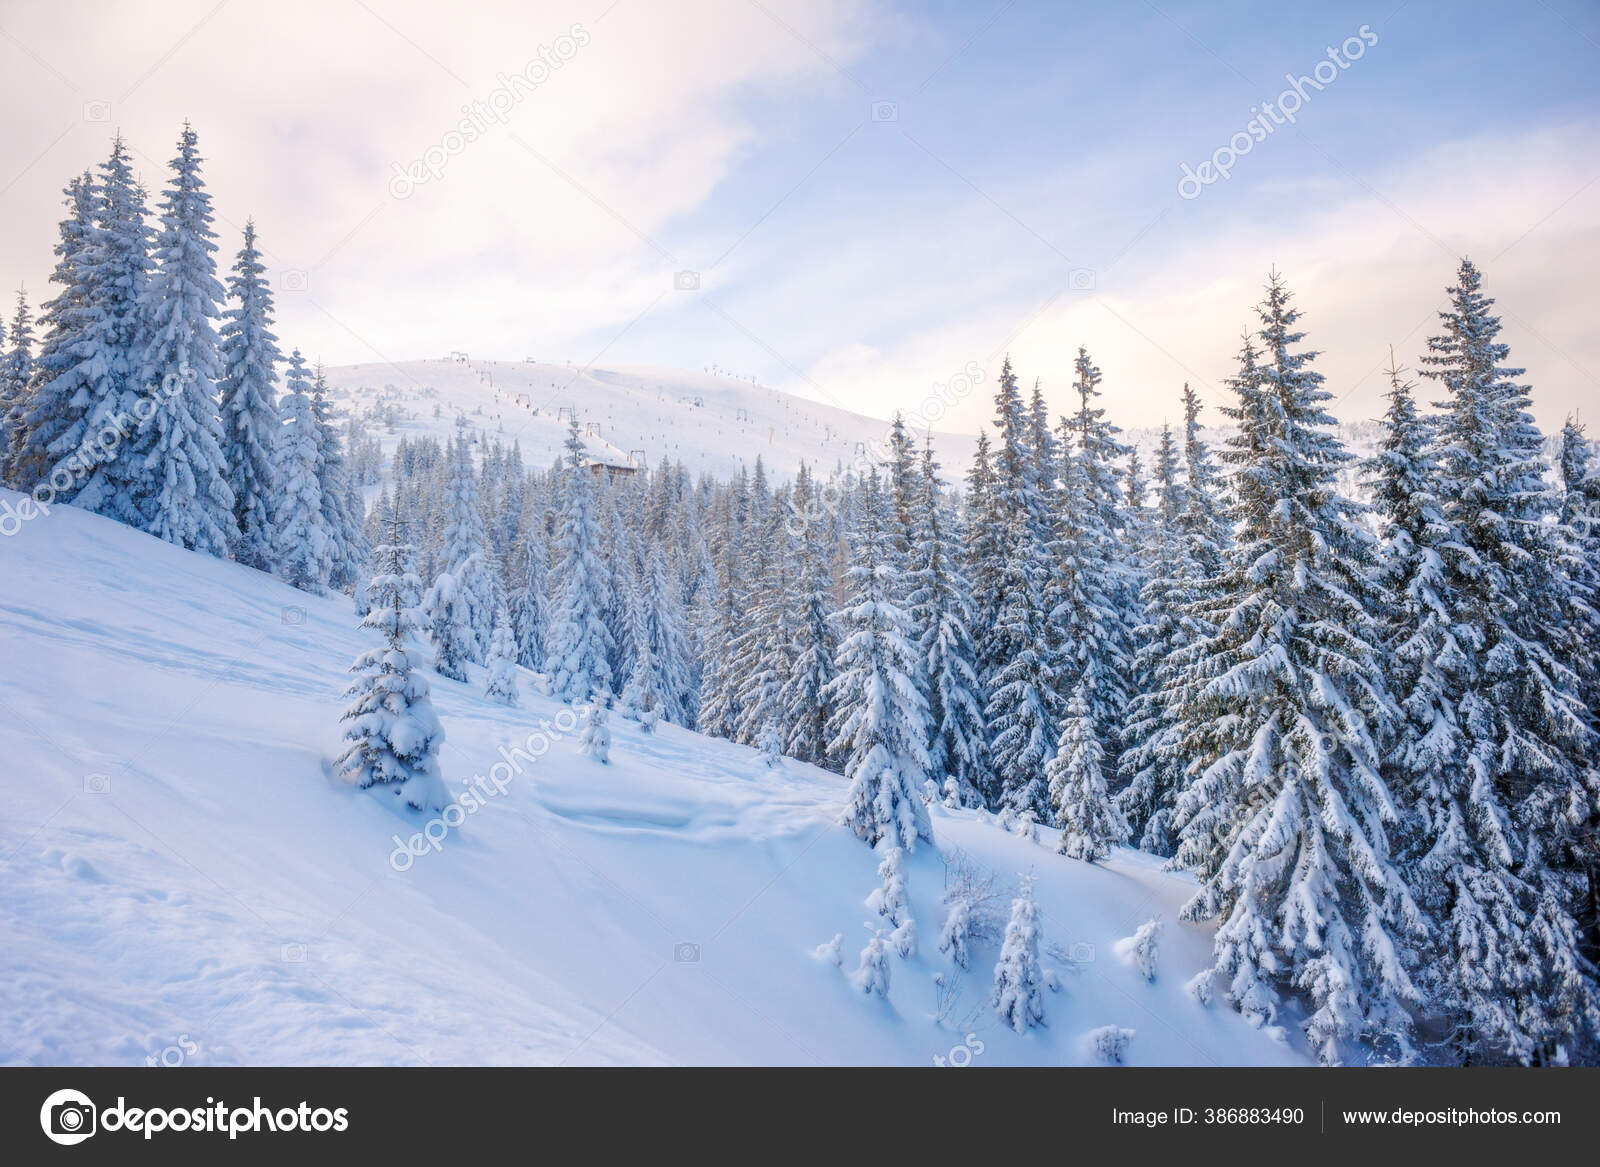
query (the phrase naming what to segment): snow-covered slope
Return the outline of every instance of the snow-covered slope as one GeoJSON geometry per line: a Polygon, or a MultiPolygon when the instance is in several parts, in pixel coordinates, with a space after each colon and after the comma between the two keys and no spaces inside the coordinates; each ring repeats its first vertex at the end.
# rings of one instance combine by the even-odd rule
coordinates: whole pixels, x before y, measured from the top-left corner
{"type": "Polygon", "coordinates": [[[425,826],[386,798],[330,781],[347,665],[364,643],[345,598],[314,599],[242,567],[189,553],[64,506],[0,542],[0,755],[5,759],[0,824],[0,1063],[855,1063],[929,1065],[938,1056],[979,1065],[1084,1063],[1086,1032],[1111,1023],[1134,1030],[1128,1063],[1300,1063],[1298,1047],[1188,998],[1182,984],[1207,961],[1209,935],[1174,918],[1187,887],[1129,851],[1102,869],[1069,861],[975,813],[933,809],[937,846],[920,848],[907,866],[922,955],[893,961],[890,999],[866,997],[812,949],[842,931],[847,972],[865,940],[877,858],[835,822],[845,787],[841,778],[792,762],[770,771],[755,752],[665,726],[652,737],[617,719],[609,766],[579,755],[561,705],[528,693],[515,711],[485,703],[475,687],[430,677],[445,730],[444,774],[459,793],[549,720],[559,740],[421,856],[396,855],[396,842],[425,826]],[[960,850],[1013,886],[1019,873],[1036,873],[1047,955],[1061,991],[1047,994],[1048,1028],[1020,1036],[1002,1028],[986,1003],[996,949],[979,950],[943,1025],[934,1022],[940,901],[946,857],[960,850]],[[1156,915],[1167,921],[1153,985],[1115,956],[1114,944],[1156,915]]]}
{"type": "MultiPolygon", "coordinates": [[[[568,411],[575,409],[592,456],[621,464],[641,459],[653,468],[662,458],[683,462],[692,474],[709,473],[722,480],[753,467],[758,456],[774,480],[788,479],[802,462],[825,472],[886,450],[887,422],[722,375],[636,367],[580,369],[566,364],[449,359],[339,366],[325,370],[339,405],[364,417],[375,407],[397,406],[395,427],[369,421],[369,430],[389,449],[399,437],[432,434],[444,440],[457,432],[457,417],[465,414],[472,430],[522,447],[525,465],[544,468],[558,456],[567,433],[568,411]]],[[[949,466],[966,467],[976,443],[973,436],[935,432],[934,439],[941,459],[949,466]]]]}

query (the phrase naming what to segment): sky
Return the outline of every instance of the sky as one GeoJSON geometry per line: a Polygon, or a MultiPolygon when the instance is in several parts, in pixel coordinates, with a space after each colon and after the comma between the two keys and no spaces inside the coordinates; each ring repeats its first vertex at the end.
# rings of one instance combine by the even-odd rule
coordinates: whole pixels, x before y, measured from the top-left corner
{"type": "Polygon", "coordinates": [[[1100,365],[1111,418],[1131,428],[1173,420],[1185,381],[1216,405],[1270,269],[1287,277],[1341,419],[1377,416],[1390,352],[1414,368],[1462,256],[1480,265],[1545,428],[1600,408],[1600,85],[1600,5],[1581,2],[1179,3],[882,3],[875,0],[522,0],[454,5],[392,0],[85,2],[2,0],[0,25],[0,281],[45,296],[65,183],[125,135],[146,184],[159,189],[185,118],[198,130],[225,271],[252,216],[276,286],[280,341],[328,364],[417,360],[468,350],[474,357],[718,369],[879,417],[941,401],[940,429],[977,430],[1003,357],[1064,410],[1079,344],[1100,365]]]}

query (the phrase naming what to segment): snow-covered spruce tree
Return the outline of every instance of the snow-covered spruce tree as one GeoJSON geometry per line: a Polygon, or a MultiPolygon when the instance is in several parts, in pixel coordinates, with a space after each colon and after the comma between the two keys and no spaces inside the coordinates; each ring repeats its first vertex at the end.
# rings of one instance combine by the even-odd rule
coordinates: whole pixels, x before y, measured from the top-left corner
{"type": "Polygon", "coordinates": [[[1029,439],[1034,417],[1024,406],[1008,360],[1002,370],[996,395],[996,421],[1001,441],[987,488],[995,561],[973,570],[995,594],[990,623],[977,628],[980,680],[989,699],[983,713],[990,731],[991,763],[1000,800],[1015,813],[1045,819],[1049,814],[1043,768],[1052,753],[1060,701],[1056,689],[1055,640],[1047,626],[1044,593],[1050,577],[1049,541],[1052,523],[1039,487],[1042,479],[1029,439]]]}
{"type": "Polygon", "coordinates": [[[929,770],[959,806],[981,806],[994,781],[988,766],[987,727],[983,718],[983,697],[976,670],[976,649],[971,631],[972,607],[967,581],[948,534],[938,472],[930,441],[923,449],[911,547],[911,572],[908,608],[926,681],[930,729],[929,770]]]}
{"type": "Polygon", "coordinates": [[[273,299],[256,242],[254,220],[246,220],[242,246],[226,285],[234,305],[224,310],[219,349],[224,373],[221,385],[220,409],[223,425],[223,451],[238,537],[232,551],[237,562],[259,570],[271,570],[276,550],[271,517],[275,492],[274,442],[281,423],[276,404],[277,366],[282,360],[272,328],[273,299]]]}
{"type": "Polygon", "coordinates": [[[224,293],[216,278],[210,197],[199,174],[200,160],[194,130],[185,122],[172,168],[172,179],[160,202],[160,229],[154,254],[157,265],[146,284],[141,303],[141,327],[148,340],[141,367],[141,379],[154,395],[155,409],[140,428],[133,446],[134,497],[144,530],[166,541],[221,558],[235,540],[232,492],[226,480],[215,386],[222,372],[213,322],[224,293]]]}
{"type": "Polygon", "coordinates": [[[1221,572],[1224,555],[1232,541],[1230,513],[1220,475],[1209,447],[1200,434],[1203,427],[1199,420],[1202,404],[1189,384],[1185,382],[1182,392],[1185,419],[1184,442],[1185,479],[1183,512],[1180,523],[1186,537],[1186,554],[1193,563],[1198,580],[1209,580],[1221,572]]]}
{"type": "Polygon", "coordinates": [[[1044,1026],[1043,980],[1038,953],[1041,932],[1034,892],[1034,876],[1024,876],[1017,898],[1013,900],[1010,918],[1006,926],[1000,957],[994,969],[994,986],[991,1002],[1002,1020],[1018,1033],[1023,1033],[1031,1026],[1044,1026]]]}
{"type": "Polygon", "coordinates": [[[927,706],[915,683],[916,650],[910,639],[910,621],[903,609],[890,598],[896,590],[884,503],[876,470],[870,473],[863,491],[863,526],[855,564],[848,573],[852,584],[850,603],[834,617],[841,629],[835,677],[827,686],[826,696],[836,707],[829,750],[844,761],[844,773],[851,781],[843,822],[871,846],[886,838],[911,853],[919,839],[932,841],[931,825],[919,792],[929,776],[927,706]]]}
{"type": "Polygon", "coordinates": [[[1141,849],[1170,858],[1177,844],[1171,826],[1177,795],[1183,784],[1184,759],[1181,749],[1181,706],[1180,671],[1173,664],[1173,653],[1194,640],[1194,627],[1185,619],[1184,608],[1193,598],[1195,566],[1186,554],[1186,542],[1179,525],[1185,498],[1178,476],[1179,456],[1170,426],[1164,426],[1155,461],[1157,504],[1147,523],[1148,551],[1148,578],[1141,591],[1144,622],[1134,630],[1138,648],[1132,669],[1136,690],[1125,716],[1120,772],[1126,784],[1115,799],[1141,849]]]}
{"type": "Polygon", "coordinates": [[[1127,705],[1133,645],[1132,627],[1137,621],[1139,578],[1126,565],[1132,549],[1125,553],[1118,538],[1126,522],[1117,462],[1130,451],[1116,436],[1120,431],[1105,418],[1105,410],[1094,403],[1101,395],[1102,374],[1081,345],[1075,358],[1073,388],[1080,401],[1076,416],[1062,421],[1062,488],[1056,502],[1059,575],[1069,580],[1069,598],[1051,596],[1051,623],[1067,626],[1058,686],[1063,703],[1081,678],[1092,677],[1087,691],[1098,731],[1114,766],[1120,747],[1114,729],[1127,705]]]}
{"type": "Polygon", "coordinates": [[[793,670],[794,639],[793,616],[798,607],[793,570],[793,551],[787,525],[788,508],[779,501],[766,508],[762,526],[756,533],[752,550],[750,578],[754,585],[753,603],[745,614],[746,628],[732,643],[732,651],[740,663],[739,716],[733,740],[756,746],[765,727],[785,723],[787,714],[782,703],[782,691],[793,670]]]}
{"type": "MultiPolygon", "coordinates": [[[[1052,492],[1055,513],[1052,537],[1046,549],[1052,567],[1043,589],[1049,657],[1056,686],[1050,709],[1059,717],[1074,690],[1082,683],[1098,737],[1103,743],[1113,738],[1127,705],[1126,684],[1127,665],[1123,651],[1123,620],[1118,610],[1121,577],[1112,548],[1117,533],[1106,525],[1102,508],[1096,501],[1096,478],[1104,479],[1102,487],[1114,486],[1114,480],[1093,472],[1089,457],[1097,445],[1085,445],[1082,434],[1073,430],[1068,419],[1062,419],[1059,470],[1052,492]]],[[[1089,370],[1098,381],[1098,370],[1089,370]]]]}
{"type": "MultiPolygon", "coordinates": [[[[1568,536],[1562,571],[1568,583],[1570,613],[1565,629],[1570,647],[1568,655],[1578,673],[1585,706],[1591,711],[1600,710],[1600,459],[1582,424],[1570,415],[1563,427],[1559,447],[1558,467],[1561,491],[1560,525],[1568,536]]],[[[1592,765],[1600,769],[1600,752],[1591,749],[1592,765]]],[[[1591,902],[1600,911],[1600,894],[1591,896],[1591,902]]]]}
{"type": "Polygon", "coordinates": [[[976,668],[980,686],[986,690],[993,664],[985,654],[987,639],[983,630],[993,627],[1001,598],[1000,570],[1004,559],[1002,543],[1003,528],[987,431],[980,430],[972,463],[967,475],[964,501],[963,526],[967,536],[963,549],[963,561],[972,596],[972,628],[975,636],[976,668]]]}
{"type": "Polygon", "coordinates": [[[524,577],[519,586],[512,590],[510,603],[519,663],[529,669],[542,670],[545,662],[544,644],[549,615],[548,591],[549,581],[549,553],[543,521],[535,524],[527,533],[524,551],[524,577]]]}
{"type": "Polygon", "coordinates": [[[478,489],[469,447],[464,438],[458,437],[451,446],[448,481],[441,504],[444,521],[442,557],[445,569],[430,588],[424,602],[426,622],[436,650],[436,669],[452,679],[465,680],[465,664],[484,662],[492,629],[495,598],[487,555],[484,528],[478,504],[478,489]]]}
{"type": "Polygon", "coordinates": [[[378,631],[385,643],[360,655],[350,669],[358,678],[346,694],[353,700],[344,715],[346,749],[335,765],[340,776],[360,787],[387,786],[413,810],[443,810],[450,798],[439,769],[438,754],[445,735],[433,708],[426,679],[413,668],[409,647],[413,630],[411,614],[421,583],[409,568],[410,547],[403,542],[400,517],[393,516],[385,544],[376,551],[378,569],[368,590],[374,604],[361,626],[378,631]]]}
{"type": "Polygon", "coordinates": [[[1000,662],[987,683],[988,702],[983,713],[991,735],[990,758],[1000,801],[1017,814],[1031,813],[1040,821],[1050,817],[1044,769],[1052,754],[1059,706],[1052,649],[1054,639],[1046,625],[1043,591],[1050,574],[1044,550],[1029,532],[1027,512],[1017,509],[1009,511],[1004,541],[1011,550],[1000,566],[1001,600],[993,626],[979,634],[987,643],[991,660],[1000,662]]]}
{"type": "MultiPolygon", "coordinates": [[[[331,569],[331,543],[323,515],[318,470],[320,458],[308,373],[301,354],[296,349],[289,359],[281,408],[282,423],[274,438],[274,513],[271,520],[275,541],[273,557],[277,573],[289,584],[314,594],[324,594],[331,569]]],[[[369,604],[376,604],[369,587],[369,604]]]]}
{"type": "Polygon", "coordinates": [[[23,420],[34,363],[33,350],[34,335],[31,317],[24,290],[18,289],[15,314],[11,319],[7,337],[9,346],[0,360],[0,483],[12,483],[12,451],[18,445],[23,429],[23,420]]]}
{"type": "Polygon", "coordinates": [[[1057,850],[1070,858],[1094,862],[1108,857],[1111,847],[1126,842],[1130,828],[1107,792],[1102,769],[1104,754],[1086,693],[1087,681],[1080,681],[1070,700],[1057,752],[1046,768],[1054,820],[1062,828],[1057,850]]]}
{"type": "Polygon", "coordinates": [[[546,643],[547,665],[552,677],[553,695],[573,705],[612,689],[613,679],[608,659],[615,641],[603,617],[605,597],[610,590],[607,567],[600,555],[594,510],[593,477],[585,461],[585,450],[576,418],[572,418],[566,443],[567,455],[563,468],[561,525],[557,543],[558,562],[552,573],[553,589],[558,597],[546,643]]]}
{"type": "MultiPolygon", "coordinates": [[[[332,587],[341,591],[351,590],[370,557],[370,546],[362,528],[363,506],[358,489],[353,491],[339,430],[334,424],[329,389],[323,369],[319,361],[312,382],[313,412],[317,422],[320,459],[320,479],[325,520],[333,547],[333,564],[329,582],[332,587]]],[[[480,661],[488,645],[491,605],[483,618],[478,645],[480,661]]]]}
{"type": "Polygon", "coordinates": [[[482,558],[474,555],[461,565],[459,571],[445,570],[437,576],[423,598],[421,610],[425,628],[434,650],[433,667],[436,672],[450,680],[468,681],[468,664],[473,662],[476,646],[473,630],[475,600],[465,580],[483,571],[482,558]]]}
{"type": "Polygon", "coordinates": [[[56,464],[58,468],[70,467],[78,480],[73,504],[122,522],[137,524],[138,516],[133,501],[137,464],[130,440],[151,403],[143,401],[149,390],[140,384],[138,368],[144,348],[140,305],[150,266],[150,237],[143,191],[134,180],[125,144],[116,138],[109,159],[100,165],[93,193],[97,222],[92,244],[84,251],[82,269],[86,277],[85,294],[92,308],[90,328],[81,336],[77,352],[91,384],[79,447],[56,464]]]}
{"type": "Polygon", "coordinates": [[[516,672],[515,646],[511,633],[509,616],[503,605],[497,609],[488,657],[485,695],[488,699],[507,706],[517,706],[519,694],[516,672]]]}
{"type": "Polygon", "coordinates": [[[677,584],[668,566],[667,555],[661,543],[653,543],[646,557],[638,591],[640,653],[648,655],[648,662],[642,664],[636,659],[635,670],[646,682],[645,689],[652,695],[645,707],[654,711],[657,717],[686,728],[690,723],[689,706],[692,683],[688,644],[677,584]]]}
{"type": "Polygon", "coordinates": [[[916,953],[916,934],[915,923],[911,910],[901,848],[890,846],[883,850],[884,857],[877,870],[882,884],[868,897],[867,906],[889,920],[894,926],[890,939],[898,955],[907,959],[916,953]]]}
{"type": "Polygon", "coordinates": [[[584,718],[584,730],[580,740],[580,752],[585,756],[590,757],[603,764],[608,764],[611,739],[607,712],[603,704],[597,700],[588,705],[584,718]]]}
{"type": "Polygon", "coordinates": [[[91,301],[90,254],[97,242],[95,187],[89,172],[71,179],[64,192],[68,215],[60,222],[55,265],[49,280],[62,290],[44,304],[39,322],[43,336],[30,385],[13,421],[8,481],[19,490],[47,489],[57,502],[69,502],[81,485],[83,476],[76,460],[66,465],[83,440],[90,403],[95,400],[96,368],[82,353],[85,348],[93,349],[98,329],[98,306],[91,301]]]}
{"type": "Polygon", "coordinates": [[[791,494],[792,513],[806,520],[798,538],[796,588],[792,662],[788,676],[784,679],[779,698],[787,735],[784,752],[797,759],[819,765],[828,765],[827,728],[832,710],[824,695],[834,675],[834,657],[837,647],[833,625],[829,619],[831,578],[824,555],[824,526],[809,521],[820,504],[810,472],[802,462],[791,494]]]}
{"type": "Polygon", "coordinates": [[[1178,862],[1194,871],[1202,886],[1182,911],[1186,920],[1219,916],[1215,973],[1229,1002],[1258,1023],[1275,1017],[1280,989],[1299,990],[1310,1003],[1306,1034],[1324,1062],[1337,1062],[1347,1040],[1387,1041],[1409,1057],[1410,1007],[1421,999],[1408,971],[1408,954],[1424,931],[1423,920],[1390,853],[1390,833],[1399,822],[1398,808],[1379,772],[1378,737],[1391,711],[1371,644],[1377,632],[1364,598],[1371,539],[1357,526],[1358,507],[1336,493],[1335,477],[1350,457],[1334,434],[1321,386],[1283,279],[1273,272],[1260,307],[1260,357],[1247,339],[1234,387],[1241,400],[1228,414],[1240,425],[1225,457],[1234,468],[1236,544],[1226,558],[1220,593],[1196,605],[1217,633],[1180,653],[1192,685],[1184,713],[1186,750],[1193,756],[1193,780],[1177,800],[1178,862]]]}
{"type": "Polygon", "coordinates": [[[1455,728],[1429,788],[1418,791],[1425,850],[1417,864],[1418,890],[1434,921],[1439,946],[1429,964],[1434,995],[1456,1026],[1452,1045],[1462,1059],[1561,1062],[1600,1036],[1600,1005],[1574,913],[1588,888],[1584,855],[1593,845],[1595,793],[1587,752],[1595,740],[1579,696],[1580,680],[1559,651],[1569,599],[1559,568],[1564,535],[1551,519],[1559,510],[1519,369],[1504,365],[1509,354],[1476,267],[1463,260],[1438,335],[1430,338],[1423,371],[1447,390],[1437,431],[1440,510],[1450,538],[1438,548],[1444,565],[1442,588],[1461,655],[1444,658],[1444,702],[1455,707],[1455,728]]]}

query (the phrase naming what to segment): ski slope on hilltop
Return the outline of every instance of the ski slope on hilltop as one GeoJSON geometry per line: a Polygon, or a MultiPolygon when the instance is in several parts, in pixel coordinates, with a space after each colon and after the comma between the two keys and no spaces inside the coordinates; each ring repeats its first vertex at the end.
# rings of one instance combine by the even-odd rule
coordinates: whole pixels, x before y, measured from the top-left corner
{"type": "Polygon", "coordinates": [[[560,739],[422,855],[395,858],[396,842],[425,827],[386,796],[331,781],[349,662],[366,643],[345,597],[312,598],[244,567],[183,551],[106,520],[62,506],[0,541],[0,752],[6,760],[0,828],[0,1062],[44,1064],[480,1064],[929,1064],[961,1045],[973,1065],[1086,1063],[1088,1031],[1111,1024],[1133,1030],[1128,1064],[1302,1064],[1301,1045],[1191,1000],[1182,986],[1210,957],[1209,931],[1175,921],[1189,887],[1128,850],[1093,868],[1000,829],[986,813],[932,809],[937,846],[922,846],[906,865],[921,954],[893,961],[889,999],[865,996],[846,979],[866,938],[877,857],[836,822],[846,787],[842,778],[790,761],[768,770],[756,752],[664,725],[652,736],[617,718],[609,766],[580,755],[558,704],[536,695],[525,671],[520,710],[485,703],[478,669],[470,686],[428,675],[445,732],[443,774],[457,793],[549,720],[560,739]],[[1012,888],[1021,872],[1037,875],[1046,968],[1061,984],[1046,996],[1047,1028],[1017,1036],[987,1006],[997,946],[978,948],[969,972],[953,974],[937,950],[945,858],[962,851],[1012,888]],[[1117,958],[1115,944],[1153,916],[1166,921],[1154,984],[1117,958]],[[955,975],[961,996],[937,1024],[934,974],[955,975]],[[842,932],[844,972],[812,951],[842,932]]]}
{"type": "MultiPolygon", "coordinates": [[[[458,361],[449,359],[339,366],[325,370],[339,406],[364,416],[373,405],[397,404],[401,417],[392,433],[381,423],[368,422],[369,433],[381,439],[387,452],[400,437],[430,434],[443,440],[457,433],[457,416],[465,414],[472,432],[521,445],[525,466],[545,468],[560,454],[571,409],[586,429],[585,441],[593,457],[622,464],[639,459],[652,468],[663,459],[683,462],[690,472],[724,479],[753,468],[759,456],[773,480],[787,480],[803,462],[824,472],[882,454],[890,423],[718,374],[632,367],[579,369],[565,364],[504,361],[458,361]]],[[[974,436],[934,432],[935,449],[943,464],[964,469],[976,445],[974,436]]],[[[907,409],[920,408],[921,396],[907,404],[907,409]]]]}

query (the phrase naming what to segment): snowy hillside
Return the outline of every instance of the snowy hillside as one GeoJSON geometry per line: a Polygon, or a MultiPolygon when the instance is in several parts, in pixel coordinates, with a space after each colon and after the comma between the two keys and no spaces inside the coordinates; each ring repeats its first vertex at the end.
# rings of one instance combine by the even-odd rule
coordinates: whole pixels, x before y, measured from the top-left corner
{"type": "MultiPolygon", "coordinates": [[[[369,432],[390,448],[400,437],[430,434],[445,440],[457,433],[457,417],[465,415],[470,432],[521,445],[525,465],[544,468],[558,456],[572,409],[584,425],[591,456],[624,465],[641,460],[652,468],[663,459],[684,463],[692,474],[708,473],[722,480],[752,468],[759,456],[773,479],[787,479],[803,462],[824,472],[868,458],[879,459],[886,446],[887,422],[722,375],[636,367],[579,369],[568,364],[450,359],[340,366],[325,370],[339,406],[367,419],[369,432]]],[[[941,461],[965,468],[976,442],[974,436],[934,432],[941,461]]]]}
{"type": "Polygon", "coordinates": [[[239,565],[180,550],[118,524],[63,506],[0,541],[0,747],[7,761],[0,827],[0,1063],[698,1063],[1081,1064],[1092,1059],[1086,1034],[1109,1024],[1129,1029],[1128,1064],[1300,1064],[1299,1047],[1189,998],[1183,982],[1209,963],[1210,935],[1175,918],[1187,886],[1128,850],[1093,868],[1001,830],[984,812],[932,809],[937,846],[920,848],[907,866],[920,955],[892,958],[889,1000],[865,996],[846,979],[864,942],[878,858],[836,822],[844,780],[791,761],[769,770],[756,752],[663,725],[652,737],[616,720],[609,766],[579,755],[562,706],[536,695],[525,672],[520,710],[489,705],[472,686],[429,677],[447,734],[443,771],[458,795],[549,720],[558,741],[420,856],[396,853],[396,843],[425,827],[384,798],[330,781],[348,662],[366,645],[345,598],[314,599],[239,565]],[[1018,1037],[987,1005],[997,946],[985,943],[959,974],[936,951],[946,862],[963,852],[1002,883],[1001,921],[1019,873],[1034,872],[1042,915],[1047,1027],[1018,1037]],[[1119,958],[1116,944],[1153,917],[1165,920],[1154,983],[1119,958]],[[960,990],[940,1025],[934,974],[942,970],[960,990]],[[843,934],[844,971],[812,953],[839,932],[843,934]]]}

